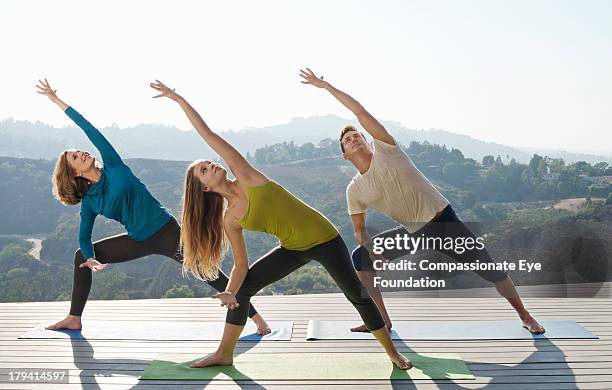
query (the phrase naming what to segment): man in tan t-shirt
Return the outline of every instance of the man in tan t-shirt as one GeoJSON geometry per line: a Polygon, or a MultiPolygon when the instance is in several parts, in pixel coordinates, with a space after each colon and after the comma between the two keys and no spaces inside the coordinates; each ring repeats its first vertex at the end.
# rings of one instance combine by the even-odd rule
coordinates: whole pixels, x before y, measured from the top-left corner
{"type": "MultiPolygon", "coordinates": [[[[347,94],[337,89],[307,68],[301,71],[302,83],[325,89],[356,115],[359,122],[374,139],[374,152],[361,132],[352,126],[346,126],[341,130],[340,143],[344,158],[351,161],[358,171],[346,188],[348,210],[352,220],[356,239],[360,245],[353,252],[352,257],[359,277],[378,306],[389,329],[392,325],[380,291],[374,284],[376,273],[372,266],[372,259],[382,259],[372,252],[372,239],[380,237],[395,237],[399,235],[415,235],[434,238],[475,237],[456,215],[448,201],[417,168],[384,127],[358,102],[347,94]],[[365,228],[366,212],[368,207],[383,213],[402,225],[381,233],[371,238],[365,228]]],[[[544,329],[526,309],[511,279],[504,271],[474,271],[484,278],[494,283],[499,294],[506,298],[521,318],[524,327],[533,333],[544,333],[544,329]]],[[[477,259],[481,262],[493,262],[487,250],[483,249],[466,251],[459,255],[451,250],[438,250],[458,262],[471,263],[477,259]]],[[[395,259],[408,253],[401,250],[384,251],[384,261],[395,259]]],[[[367,332],[365,324],[350,329],[357,332],[367,332]]]]}

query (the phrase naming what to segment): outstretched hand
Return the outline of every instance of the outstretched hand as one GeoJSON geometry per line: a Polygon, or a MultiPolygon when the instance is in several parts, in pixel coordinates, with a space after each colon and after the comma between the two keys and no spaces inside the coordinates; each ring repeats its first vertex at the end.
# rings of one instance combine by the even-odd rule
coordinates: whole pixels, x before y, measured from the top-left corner
{"type": "Polygon", "coordinates": [[[57,99],[57,95],[56,94],[57,90],[55,90],[51,87],[46,78],[45,77],[44,81],[40,80],[38,80],[38,84],[36,85],[37,89],[37,93],[44,95],[48,97],[52,100],[57,99]]]}
{"type": "Polygon", "coordinates": [[[175,89],[172,89],[168,87],[160,81],[159,80],[155,80],[155,82],[150,82],[150,87],[160,92],[158,95],[152,97],[154,98],[165,97],[171,98],[169,99],[173,100],[177,100],[179,96],[175,91],[175,89]]]}
{"type": "Polygon", "coordinates": [[[221,292],[216,294],[212,296],[212,298],[219,299],[220,299],[221,303],[221,306],[224,306],[230,309],[233,309],[239,306],[239,303],[238,303],[234,294],[226,291],[227,292],[221,292]]]}
{"type": "Polygon", "coordinates": [[[300,72],[300,76],[305,80],[300,82],[303,84],[309,84],[319,88],[324,88],[324,87],[329,84],[327,82],[323,80],[323,76],[319,77],[318,77],[308,68],[306,68],[306,70],[301,69],[300,72]]]}
{"type": "Polygon", "coordinates": [[[78,268],[83,268],[87,267],[91,269],[93,271],[91,272],[96,272],[100,271],[104,269],[108,266],[108,263],[104,264],[101,263],[97,260],[93,258],[89,258],[86,262],[80,264],[78,268]]]}

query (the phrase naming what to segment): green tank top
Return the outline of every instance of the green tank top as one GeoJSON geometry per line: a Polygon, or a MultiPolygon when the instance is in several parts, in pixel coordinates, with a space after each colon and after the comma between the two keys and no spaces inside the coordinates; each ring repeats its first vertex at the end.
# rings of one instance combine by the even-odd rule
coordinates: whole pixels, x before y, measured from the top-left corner
{"type": "Polygon", "coordinates": [[[248,196],[248,208],[244,218],[238,220],[239,225],[248,230],[265,232],[276,236],[280,241],[280,245],[284,248],[292,250],[304,251],[335,238],[339,233],[333,224],[324,216],[316,210],[303,202],[277,183],[271,181],[263,185],[250,187],[244,186],[248,196]]]}

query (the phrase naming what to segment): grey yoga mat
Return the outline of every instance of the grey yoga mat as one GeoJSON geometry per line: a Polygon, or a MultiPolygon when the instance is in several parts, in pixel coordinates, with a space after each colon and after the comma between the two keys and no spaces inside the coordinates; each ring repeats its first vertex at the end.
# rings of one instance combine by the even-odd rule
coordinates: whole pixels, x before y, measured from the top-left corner
{"type": "MultiPolygon", "coordinates": [[[[43,329],[54,322],[50,321],[27,332],[18,338],[22,339],[77,339],[100,340],[151,340],[174,341],[216,341],[221,339],[225,322],[219,322],[140,321],[123,321],[92,320],[84,322],[83,331],[74,331],[68,330],[54,331],[43,329]]],[[[273,331],[269,334],[264,336],[256,335],[256,325],[249,320],[242,333],[240,341],[287,341],[291,340],[293,325],[292,321],[272,321],[268,323],[273,331]]]]}
{"type": "MultiPolygon", "coordinates": [[[[495,321],[394,321],[391,333],[392,338],[396,340],[502,340],[525,339],[599,339],[573,320],[548,320],[538,321],[547,329],[545,334],[535,335],[523,328],[521,322],[516,320],[499,320],[495,321]]],[[[359,321],[330,321],[310,320],[307,329],[307,340],[323,340],[374,339],[370,333],[351,332],[350,328],[360,323],[359,321]]]]}

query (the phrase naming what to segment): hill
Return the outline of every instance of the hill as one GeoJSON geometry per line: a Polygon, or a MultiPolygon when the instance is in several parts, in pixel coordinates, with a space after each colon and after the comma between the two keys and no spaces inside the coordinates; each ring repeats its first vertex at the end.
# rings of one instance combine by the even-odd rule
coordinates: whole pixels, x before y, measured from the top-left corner
{"type": "MultiPolygon", "coordinates": [[[[134,127],[123,129],[115,127],[102,129],[105,134],[125,158],[146,158],[168,160],[190,160],[211,156],[212,152],[199,138],[194,131],[183,131],[173,127],[155,124],[142,124],[134,127]]],[[[481,160],[485,155],[501,156],[507,164],[513,157],[517,162],[527,163],[533,154],[538,154],[563,159],[567,162],[584,161],[592,164],[603,161],[612,163],[612,156],[603,156],[556,151],[523,150],[438,129],[419,130],[406,128],[395,122],[386,121],[384,124],[400,143],[408,144],[413,141],[442,145],[461,150],[466,157],[481,160]]],[[[91,150],[91,146],[79,129],[73,127],[55,128],[40,122],[18,121],[7,119],[0,122],[0,155],[13,157],[54,159],[60,151],[66,148],[75,148],[91,150]]],[[[349,120],[333,115],[305,118],[294,118],[289,123],[257,128],[224,131],[224,137],[244,153],[248,152],[253,153],[259,148],[273,144],[292,141],[298,144],[309,143],[317,143],[323,139],[336,139],[340,128],[348,123],[356,124],[354,120],[349,120]]],[[[84,113],[92,121],[95,125],[95,117],[84,113]]],[[[529,144],[529,140],[525,140],[525,145],[529,144]]]]}

